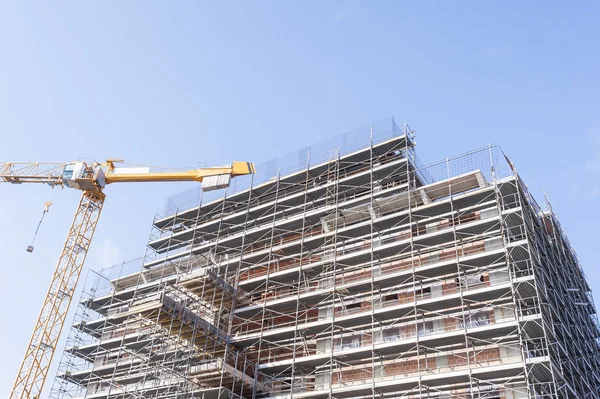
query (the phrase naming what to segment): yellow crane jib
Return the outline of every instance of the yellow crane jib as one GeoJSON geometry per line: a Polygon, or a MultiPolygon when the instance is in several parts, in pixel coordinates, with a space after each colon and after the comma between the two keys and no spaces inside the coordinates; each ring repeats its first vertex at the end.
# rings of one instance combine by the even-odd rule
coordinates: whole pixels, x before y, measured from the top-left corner
{"type": "Polygon", "coordinates": [[[231,178],[255,173],[254,164],[247,162],[236,162],[222,167],[204,168],[182,171],[152,172],[149,167],[121,168],[115,166],[123,160],[110,159],[104,164],[79,161],[63,163],[0,163],[0,183],[20,184],[25,183],[45,183],[52,187],[59,186],[83,190],[81,198],[37,320],[9,399],[25,399],[40,398],[43,387],[85,260],[105,199],[104,189],[107,184],[135,182],[166,182],[189,181],[201,182],[204,191],[228,187],[231,178]]]}
{"type": "Polygon", "coordinates": [[[188,181],[203,182],[202,189],[206,191],[228,187],[232,177],[256,173],[254,166],[251,162],[234,162],[230,165],[220,167],[202,168],[185,171],[151,172],[149,167],[121,168],[115,166],[115,162],[123,162],[119,160],[109,160],[104,164],[96,164],[89,166],[84,162],[80,161],[65,163],[61,179],[61,183],[68,187],[77,189],[94,191],[103,189],[106,184],[129,182],[159,182],[188,181]]]}

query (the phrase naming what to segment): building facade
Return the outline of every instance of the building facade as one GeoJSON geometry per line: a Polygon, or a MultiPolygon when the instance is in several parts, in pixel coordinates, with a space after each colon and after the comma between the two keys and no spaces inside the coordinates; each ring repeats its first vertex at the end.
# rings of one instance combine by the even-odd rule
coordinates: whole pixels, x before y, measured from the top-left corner
{"type": "Polygon", "coordinates": [[[387,120],[257,167],[259,175],[236,179],[238,184],[215,196],[202,195],[194,206],[183,206],[155,219],[147,255],[139,261],[90,274],[50,397],[55,398],[300,398],[600,398],[600,331],[590,287],[574,251],[549,205],[542,210],[510,163],[492,146],[425,167],[415,157],[412,131],[387,120]]]}

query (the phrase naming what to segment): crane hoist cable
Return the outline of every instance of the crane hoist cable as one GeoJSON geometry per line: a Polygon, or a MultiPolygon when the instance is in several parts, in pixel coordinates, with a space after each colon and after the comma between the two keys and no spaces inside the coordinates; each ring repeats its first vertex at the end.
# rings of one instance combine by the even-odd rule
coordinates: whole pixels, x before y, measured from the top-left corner
{"type": "Polygon", "coordinates": [[[34,249],[33,243],[34,245],[34,243],[45,215],[49,210],[50,206],[52,205],[52,201],[46,201],[44,204],[44,208],[43,212],[36,229],[31,243],[32,244],[27,247],[27,252],[28,252],[32,253],[34,249]]]}

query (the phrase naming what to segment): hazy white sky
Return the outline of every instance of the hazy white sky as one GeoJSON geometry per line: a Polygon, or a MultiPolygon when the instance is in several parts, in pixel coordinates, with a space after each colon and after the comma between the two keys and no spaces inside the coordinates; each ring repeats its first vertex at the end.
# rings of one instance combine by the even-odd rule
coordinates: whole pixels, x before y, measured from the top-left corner
{"type": "MultiPolygon", "coordinates": [[[[358,1],[246,2],[74,2],[50,3],[7,1],[0,3],[0,161],[65,161],[82,158],[123,158],[129,161],[177,167],[196,167],[200,161],[215,166],[239,159],[259,162],[392,115],[417,130],[418,154],[426,163],[494,143],[500,144],[539,199],[546,190],[579,254],[593,286],[600,292],[600,275],[595,265],[600,203],[600,97],[599,4],[580,1],[576,7],[559,2],[362,2],[358,1]]],[[[2,266],[0,392],[9,392],[80,195],[76,191],[4,184],[0,186],[0,258],[2,266]],[[25,252],[47,199],[54,203],[45,221],[32,254],[25,252]]],[[[143,255],[154,215],[168,196],[191,186],[186,184],[132,185],[111,187],[86,268],[98,268],[143,255]]]]}

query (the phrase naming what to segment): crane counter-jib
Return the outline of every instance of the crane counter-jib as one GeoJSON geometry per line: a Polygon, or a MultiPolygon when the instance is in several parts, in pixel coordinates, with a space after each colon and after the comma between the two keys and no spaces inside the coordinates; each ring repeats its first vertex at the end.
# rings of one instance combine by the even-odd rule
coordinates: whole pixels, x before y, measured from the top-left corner
{"type": "Polygon", "coordinates": [[[61,177],[66,163],[35,163],[13,162],[0,163],[0,182],[5,182],[14,184],[29,183],[43,183],[52,185],[52,186],[61,184],[61,177]]]}

